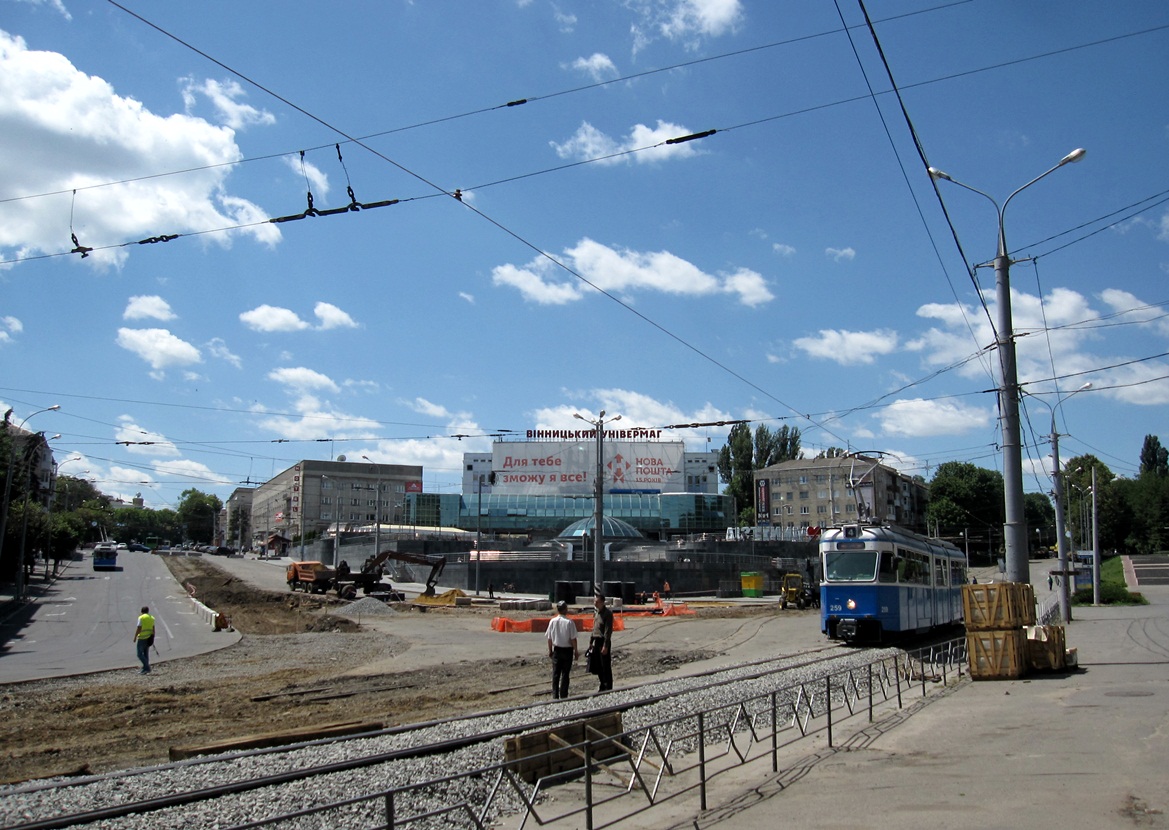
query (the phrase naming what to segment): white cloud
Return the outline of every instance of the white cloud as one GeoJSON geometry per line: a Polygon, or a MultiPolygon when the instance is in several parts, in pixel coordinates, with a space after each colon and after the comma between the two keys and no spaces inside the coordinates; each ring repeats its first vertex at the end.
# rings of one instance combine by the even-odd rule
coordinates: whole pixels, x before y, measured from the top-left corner
{"type": "Polygon", "coordinates": [[[772,247],[773,251],[781,256],[790,257],[796,253],[796,248],[787,244],[779,243],[774,243],[772,247]]]}
{"type": "Polygon", "coordinates": [[[666,140],[691,134],[691,130],[684,126],[658,120],[656,128],[651,128],[639,123],[632,128],[628,136],[619,141],[608,136],[586,121],[571,138],[562,143],[549,142],[560,158],[578,160],[599,159],[598,164],[606,165],[626,162],[631,158],[641,163],[650,163],[668,159],[693,157],[700,154],[698,142],[688,142],[677,144],[666,144],[666,140]]]}
{"type": "Polygon", "coordinates": [[[433,403],[424,398],[419,397],[409,401],[403,401],[404,404],[413,410],[428,417],[439,419],[447,419],[451,418],[451,413],[444,406],[433,403]]]}
{"type": "Polygon", "coordinates": [[[220,121],[233,130],[240,130],[249,126],[276,124],[276,117],[269,112],[242,103],[238,100],[247,96],[241,84],[233,80],[223,82],[210,79],[199,81],[187,77],[182,88],[182,95],[188,114],[196,107],[198,94],[206,97],[214,108],[220,121]]]}
{"type": "MultiPolygon", "coordinates": [[[[646,253],[612,248],[586,238],[564,253],[565,263],[595,286],[610,293],[649,290],[684,296],[700,297],[721,294],[735,295],[743,305],[755,307],[775,298],[762,275],[742,268],[727,274],[712,275],[674,254],[664,251],[646,253]]],[[[562,272],[545,257],[539,257],[522,267],[507,264],[493,269],[493,280],[496,285],[508,285],[518,289],[526,299],[541,304],[564,304],[580,300],[589,293],[587,287],[567,275],[554,282],[554,272],[558,277],[562,272]]]]}
{"type": "MultiPolygon", "coordinates": [[[[291,332],[300,331],[314,327],[290,309],[264,304],[253,309],[240,314],[239,319],[250,329],[260,332],[291,332]]],[[[315,303],[314,312],[320,323],[314,329],[320,331],[338,328],[358,328],[358,325],[347,312],[332,304],[323,301],[315,303]]]]}
{"type": "Polygon", "coordinates": [[[123,415],[118,418],[119,424],[115,432],[115,441],[126,446],[127,453],[139,455],[176,457],[181,454],[176,445],[162,434],[147,430],[138,425],[133,417],[129,415],[123,415]]]}
{"type": "Polygon", "coordinates": [[[60,14],[67,22],[73,19],[71,14],[65,6],[62,0],[21,0],[31,5],[45,5],[51,8],[60,14]]]}
{"type": "Polygon", "coordinates": [[[176,318],[168,303],[162,298],[157,296],[140,295],[131,297],[123,314],[123,319],[131,320],[144,319],[154,319],[162,321],[168,321],[176,318]]]}
{"type": "Polygon", "coordinates": [[[314,370],[303,367],[287,367],[273,370],[269,373],[268,378],[299,392],[308,392],[312,390],[324,390],[332,392],[340,391],[338,385],[327,376],[314,370]]]}
{"type": "Polygon", "coordinates": [[[158,373],[167,368],[186,366],[202,362],[202,358],[198,349],[165,329],[138,329],[120,328],[115,341],[117,345],[135,354],[151,366],[158,373]]]}
{"type": "Polygon", "coordinates": [[[0,344],[7,343],[12,341],[12,336],[19,334],[23,331],[23,324],[18,318],[11,316],[0,317],[0,344]]]}
{"type": "Polygon", "coordinates": [[[814,357],[832,360],[842,365],[865,365],[874,363],[877,356],[890,354],[896,351],[898,343],[898,334],[892,330],[856,331],[830,330],[820,330],[816,337],[797,338],[793,343],[795,347],[814,357]]]}
{"type": "MultiPolygon", "coordinates": [[[[81,72],[59,53],[29,50],[24,40],[0,30],[0,134],[5,136],[5,152],[0,155],[0,179],[11,194],[78,190],[71,202],[74,228],[80,244],[93,248],[164,234],[195,232],[236,225],[242,213],[266,214],[251,203],[225,193],[232,163],[243,158],[231,129],[183,114],[159,115],[148,110],[141,102],[118,95],[105,80],[81,72]],[[181,175],[146,178],[162,170],[188,170],[181,175]],[[126,183],[99,187],[91,186],[114,181],[126,183]]],[[[60,196],[17,200],[0,205],[0,256],[15,258],[62,251],[60,196]]],[[[245,235],[272,244],[281,237],[276,225],[266,224],[210,236],[220,244],[229,245],[233,235],[245,235]]],[[[93,252],[83,261],[100,268],[124,261],[130,247],[93,252]]]]}
{"type": "Polygon", "coordinates": [[[966,406],[948,401],[932,401],[920,399],[898,400],[873,417],[878,419],[885,434],[890,435],[908,436],[916,438],[965,434],[973,430],[986,428],[994,424],[994,412],[989,409],[966,406]]]}
{"type": "Polygon", "coordinates": [[[641,50],[660,37],[682,42],[689,47],[696,47],[702,38],[720,36],[734,31],[744,18],[741,0],[625,0],[625,5],[637,15],[638,19],[631,28],[634,36],[634,51],[641,50]]]}
{"type": "Polygon", "coordinates": [[[459,291],[458,296],[465,301],[470,304],[475,304],[475,296],[467,292],[459,291]]]}
{"type": "Polygon", "coordinates": [[[287,155],[282,158],[286,164],[298,177],[307,178],[309,188],[314,195],[314,207],[324,210],[324,204],[317,205],[315,199],[325,199],[330,191],[330,186],[328,176],[309,160],[298,155],[287,155]]]}
{"type": "Polygon", "coordinates": [[[156,461],[151,464],[156,475],[160,478],[171,480],[177,479],[190,481],[197,486],[204,488],[214,485],[226,485],[234,483],[231,478],[220,473],[215,472],[204,464],[186,459],[171,461],[156,461]]]}
{"type": "Polygon", "coordinates": [[[314,308],[314,313],[320,321],[319,329],[324,330],[338,328],[358,328],[358,324],[354,321],[350,315],[334,305],[324,302],[317,302],[314,308]]]}
{"type": "Polygon", "coordinates": [[[259,332],[285,332],[302,330],[311,327],[308,323],[304,321],[294,312],[288,309],[264,304],[254,309],[241,313],[238,317],[247,327],[259,332]]]}
{"type": "Polygon", "coordinates": [[[578,58],[571,64],[571,68],[576,71],[587,75],[597,82],[614,77],[618,74],[616,66],[608,56],[598,52],[586,58],[578,58]]]}
{"type": "Polygon", "coordinates": [[[1146,303],[1127,291],[1116,289],[1106,289],[1100,293],[1100,299],[1114,311],[1114,320],[1126,322],[1138,322],[1152,327],[1162,335],[1169,335],[1169,319],[1163,309],[1163,303],[1146,303]]]}
{"type": "Polygon", "coordinates": [[[574,30],[578,20],[577,16],[573,14],[562,12],[557,7],[554,11],[554,17],[560,28],[560,31],[564,33],[570,33],[574,30]]]}
{"type": "Polygon", "coordinates": [[[837,262],[848,261],[855,259],[856,253],[851,247],[840,249],[830,247],[825,249],[825,254],[837,262]]]}
{"type": "Polygon", "coordinates": [[[328,402],[322,401],[314,395],[302,393],[292,387],[295,396],[292,404],[298,416],[273,415],[261,421],[261,426],[284,438],[299,440],[320,440],[331,436],[352,439],[376,437],[379,425],[375,420],[345,413],[328,402]]]}
{"type": "Polygon", "coordinates": [[[212,356],[222,360],[238,368],[242,368],[242,359],[237,355],[231,352],[222,338],[214,338],[206,344],[207,350],[212,356]]]}

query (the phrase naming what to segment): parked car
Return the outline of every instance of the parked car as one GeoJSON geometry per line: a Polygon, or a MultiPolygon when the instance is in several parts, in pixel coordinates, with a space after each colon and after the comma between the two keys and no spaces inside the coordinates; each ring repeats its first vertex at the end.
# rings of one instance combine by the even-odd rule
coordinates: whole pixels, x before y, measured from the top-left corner
{"type": "Polygon", "coordinates": [[[133,552],[150,552],[151,548],[145,544],[137,543],[131,543],[125,546],[127,550],[133,552]]]}

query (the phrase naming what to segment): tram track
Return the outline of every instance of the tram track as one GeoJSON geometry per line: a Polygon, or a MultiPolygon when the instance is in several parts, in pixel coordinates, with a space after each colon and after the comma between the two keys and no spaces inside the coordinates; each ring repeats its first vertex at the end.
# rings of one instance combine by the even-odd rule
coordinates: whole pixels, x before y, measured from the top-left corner
{"type": "Polygon", "coordinates": [[[139,790],[136,782],[146,782],[146,788],[159,786],[147,780],[165,779],[173,788],[175,779],[218,780],[214,783],[168,792],[165,796],[130,797],[120,802],[58,812],[11,824],[13,816],[0,815],[0,822],[14,830],[42,830],[87,825],[95,822],[153,815],[166,810],[215,801],[397,762],[451,755],[472,747],[500,742],[503,737],[546,728],[571,720],[651,707],[679,697],[679,686],[698,699],[705,699],[726,688],[729,683],[746,683],[784,674],[824,670],[835,661],[860,658],[866,652],[832,645],[817,650],[811,659],[807,654],[761,659],[733,668],[712,669],[667,680],[651,680],[606,694],[600,701],[613,701],[598,706],[596,697],[576,697],[566,701],[534,703],[370,732],[361,735],[245,751],[68,780],[23,785],[2,793],[9,802],[15,796],[49,809],[52,802],[79,803],[88,801],[100,789],[99,800],[139,790]],[[302,753],[342,745],[352,756],[324,763],[305,762],[302,753]],[[242,765],[263,769],[283,764],[284,769],[243,777],[237,773],[242,765]],[[383,740],[394,743],[393,748],[365,751],[358,748],[379,745],[383,740]]]}

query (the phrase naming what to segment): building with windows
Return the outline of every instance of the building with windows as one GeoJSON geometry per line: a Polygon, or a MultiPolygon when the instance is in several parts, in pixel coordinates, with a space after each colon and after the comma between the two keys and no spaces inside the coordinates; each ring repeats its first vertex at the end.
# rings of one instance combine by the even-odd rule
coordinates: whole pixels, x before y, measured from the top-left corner
{"type": "Polygon", "coordinates": [[[535,431],[529,440],[497,439],[490,453],[464,453],[462,494],[436,497],[442,523],[485,534],[520,535],[535,539],[552,539],[568,524],[594,516],[597,468],[601,468],[604,498],[603,513],[628,523],[650,539],[664,539],[701,533],[722,533],[736,516],[732,497],[720,495],[716,452],[687,452],[682,441],[658,440],[653,430],[607,430],[603,446],[604,458],[598,466],[594,430],[554,430],[546,437],[535,431]]]}
{"type": "Polygon", "coordinates": [[[754,476],[757,525],[801,529],[818,528],[858,521],[894,524],[925,534],[929,488],[921,479],[908,476],[871,458],[851,455],[832,458],[800,459],[783,462],[755,471],[754,476]]]}
{"type": "Polygon", "coordinates": [[[294,545],[304,539],[315,538],[330,530],[334,532],[374,527],[379,524],[404,524],[406,495],[422,493],[422,466],[331,461],[302,460],[256,488],[251,494],[250,537],[254,545],[265,547],[294,545]]]}

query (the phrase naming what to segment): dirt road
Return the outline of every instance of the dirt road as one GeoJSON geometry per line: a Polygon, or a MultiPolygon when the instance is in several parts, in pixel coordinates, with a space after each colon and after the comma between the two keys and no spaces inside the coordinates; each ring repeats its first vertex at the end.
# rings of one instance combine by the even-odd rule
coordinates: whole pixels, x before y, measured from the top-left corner
{"type": "MultiPolygon", "coordinates": [[[[548,699],[551,675],[543,634],[506,634],[493,631],[489,621],[500,612],[490,607],[413,609],[409,604],[383,606],[368,598],[351,607],[335,599],[263,589],[227,571],[211,559],[173,557],[167,561],[180,583],[193,585],[201,601],[226,614],[244,637],[234,646],[193,658],[159,663],[150,676],[124,671],[0,686],[0,781],[15,781],[82,770],[97,772],[168,761],[170,748],[312,724],[373,720],[390,724],[422,721],[548,699]]],[[[696,607],[694,617],[629,618],[614,640],[614,673],[617,687],[653,676],[730,665],[780,653],[795,653],[825,646],[815,611],[780,611],[773,605],[742,607],[696,607]]],[[[596,680],[582,671],[573,676],[572,693],[591,693],[596,680]]],[[[542,615],[508,613],[511,618],[542,615]]]]}

